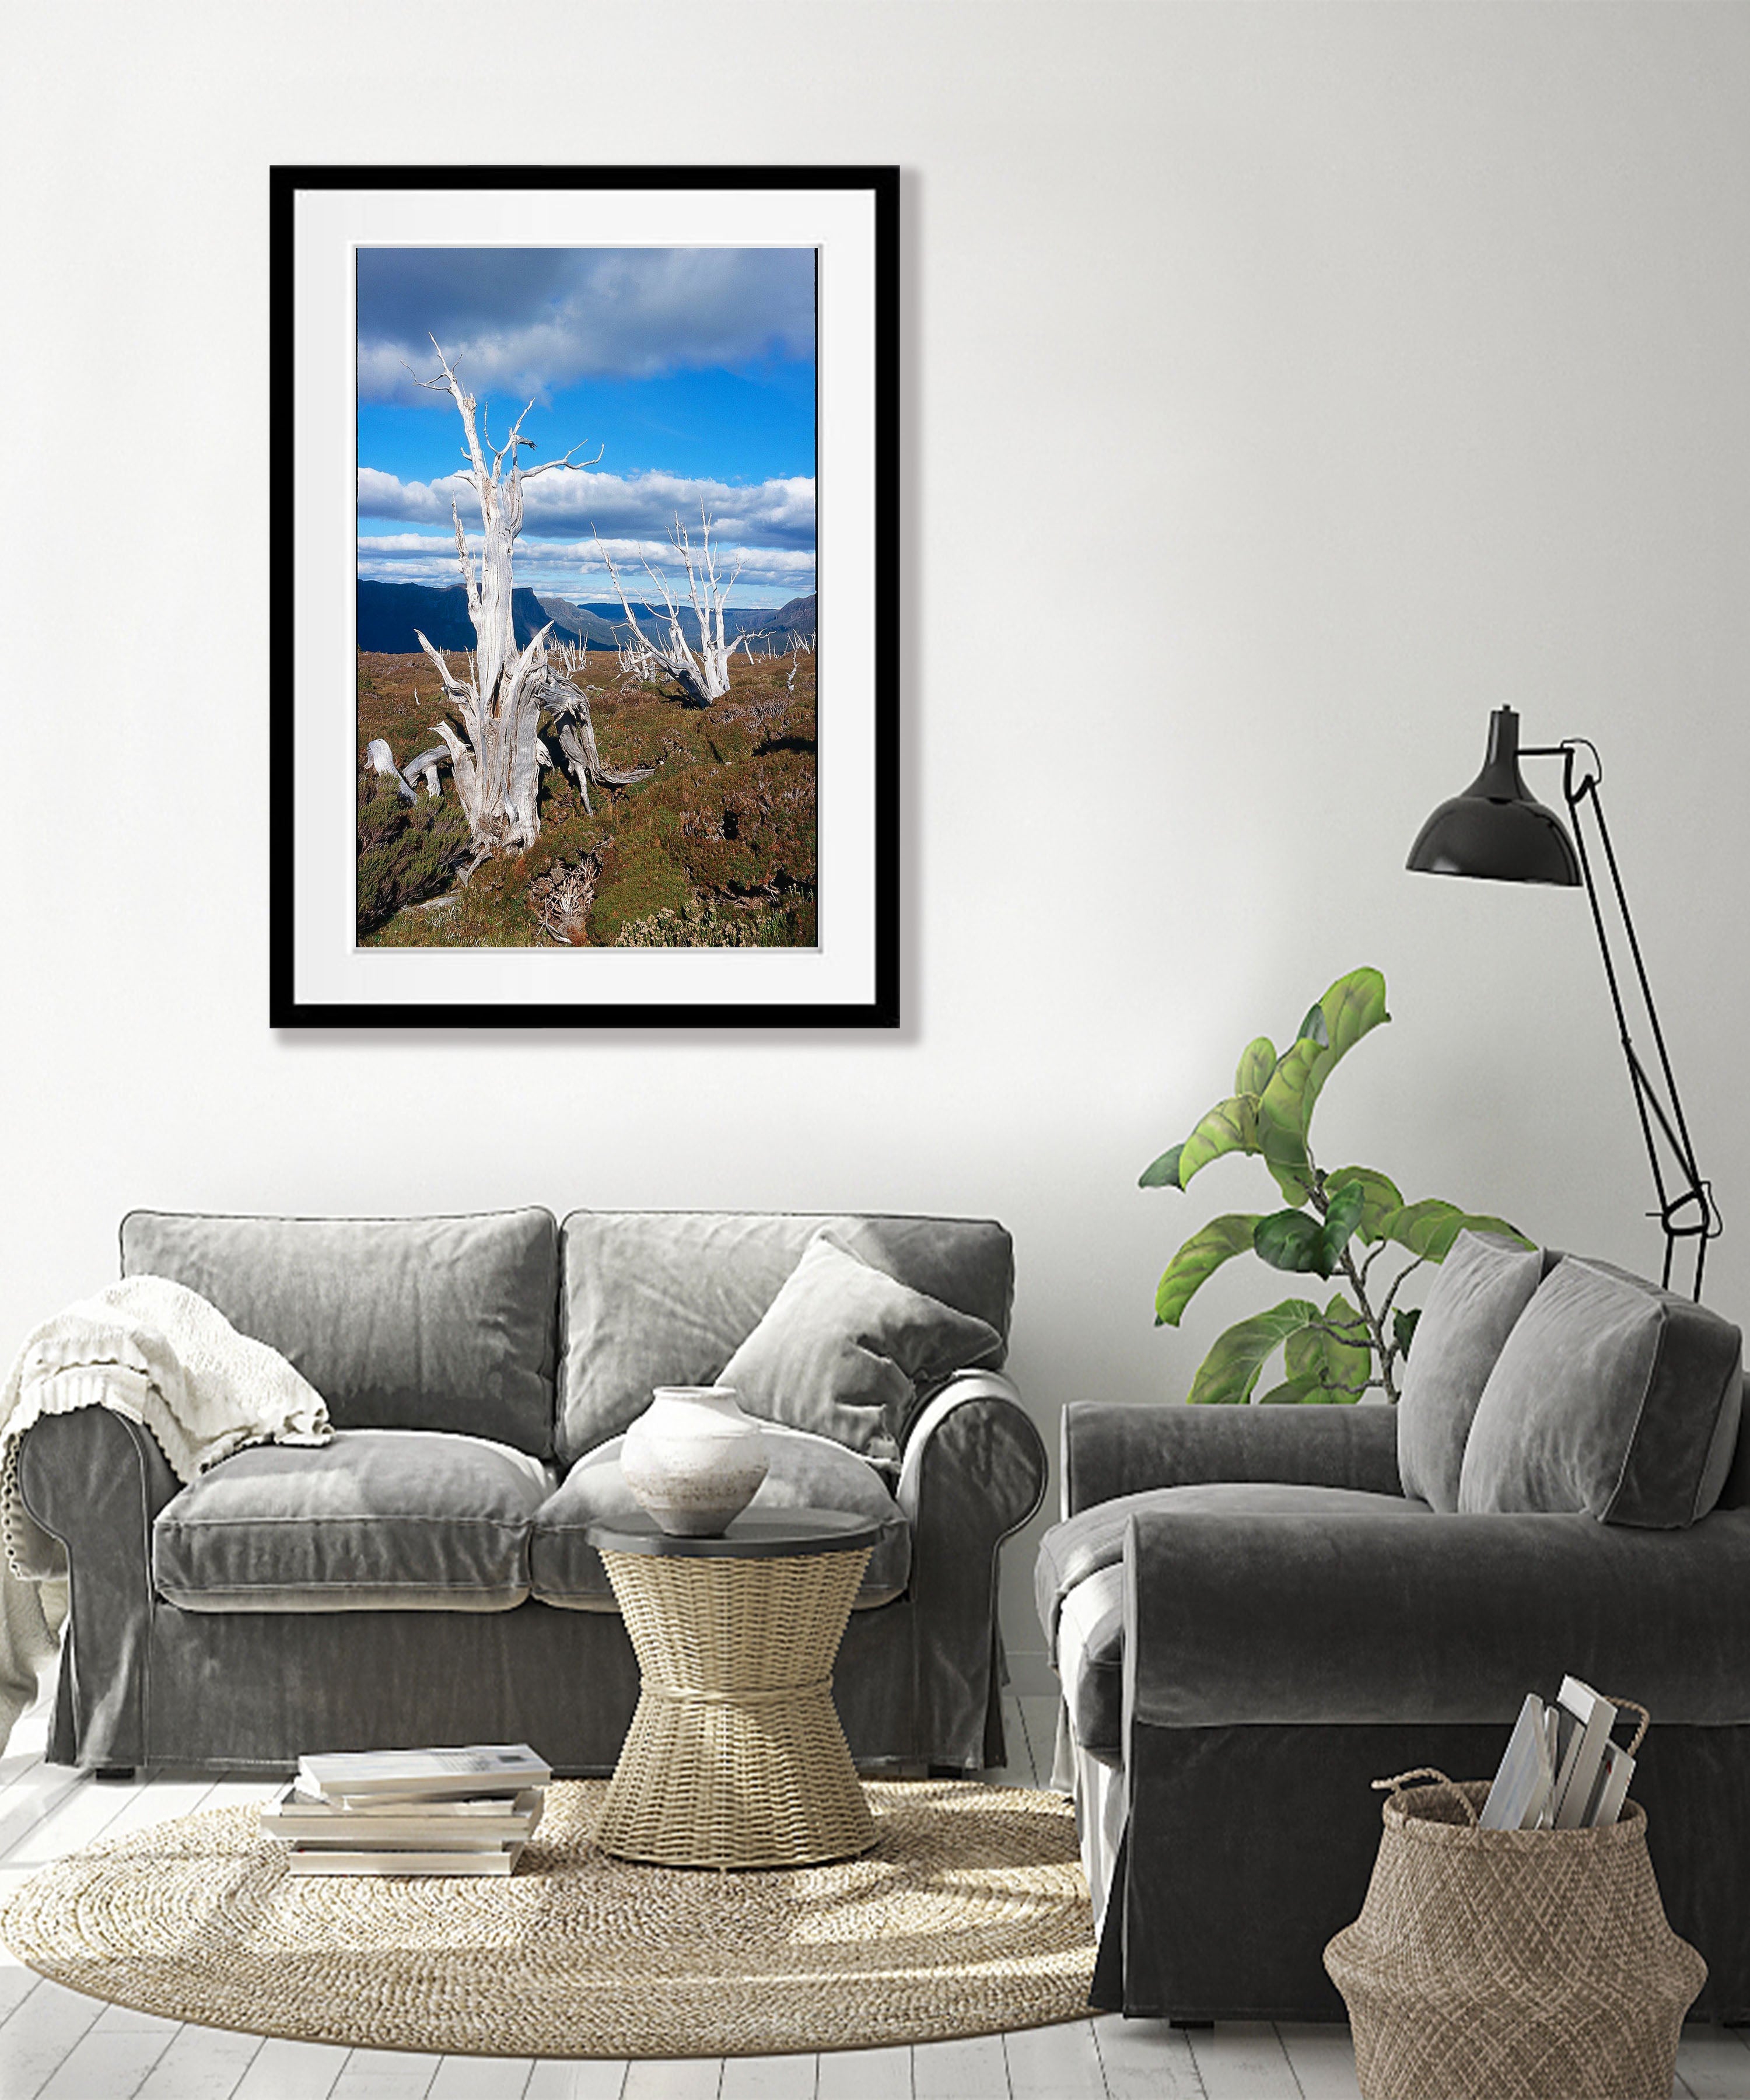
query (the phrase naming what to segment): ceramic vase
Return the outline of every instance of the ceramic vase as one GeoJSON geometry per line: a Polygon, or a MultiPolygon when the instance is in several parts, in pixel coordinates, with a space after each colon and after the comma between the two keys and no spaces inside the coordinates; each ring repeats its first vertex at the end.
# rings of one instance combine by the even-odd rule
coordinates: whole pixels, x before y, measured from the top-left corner
{"type": "Polygon", "coordinates": [[[633,1497],[667,1533],[681,1536],[717,1538],[747,1505],[765,1479],[769,1462],[759,1423],[743,1412],[732,1388],[656,1388],[650,1406],[627,1430],[621,1453],[621,1469],[633,1497]]]}

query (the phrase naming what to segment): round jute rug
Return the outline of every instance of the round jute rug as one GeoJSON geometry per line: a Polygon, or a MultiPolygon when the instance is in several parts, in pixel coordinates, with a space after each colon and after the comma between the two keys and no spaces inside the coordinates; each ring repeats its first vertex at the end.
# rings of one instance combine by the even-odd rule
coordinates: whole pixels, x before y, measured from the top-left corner
{"type": "Polygon", "coordinates": [[[543,1822],[511,1878],[290,1878],[278,1842],[259,1833],[258,1811],[232,1807],[183,1818],[73,1855],[42,1871],[0,1910],[0,1938],[32,1969],[80,1992],[174,2019],[320,2042],[450,2054],[632,2058],[810,2052],[948,2038],[1069,2019],[1084,2014],[1095,1956],[1090,1912],[1069,1803],[1044,1792],[954,1781],[867,1784],[878,1842],[866,1856],[831,1866],[778,1872],[687,1871],[631,1864],[602,1855],[591,1842],[606,1782],[553,1785],[543,1822]]]}

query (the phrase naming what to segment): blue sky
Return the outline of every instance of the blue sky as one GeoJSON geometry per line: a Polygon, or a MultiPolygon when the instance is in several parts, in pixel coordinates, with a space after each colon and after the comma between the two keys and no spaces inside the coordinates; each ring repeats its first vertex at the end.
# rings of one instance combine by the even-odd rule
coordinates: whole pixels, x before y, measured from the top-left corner
{"type": "Polygon", "coordinates": [[[449,510],[453,498],[472,536],[478,523],[472,492],[459,481],[464,431],[453,400],[417,382],[437,373],[433,335],[482,410],[483,433],[500,444],[527,401],[525,469],[576,446],[588,471],[545,474],[527,483],[518,581],[575,598],[611,598],[613,588],[593,545],[593,526],[621,570],[642,578],[641,559],[662,568],[674,513],[696,527],[701,503],[712,514],[716,539],[741,571],[730,602],[772,605],[813,589],[815,426],[814,257],[813,249],[361,249],[359,252],[359,575],[372,580],[449,585],[458,580],[449,510]]]}

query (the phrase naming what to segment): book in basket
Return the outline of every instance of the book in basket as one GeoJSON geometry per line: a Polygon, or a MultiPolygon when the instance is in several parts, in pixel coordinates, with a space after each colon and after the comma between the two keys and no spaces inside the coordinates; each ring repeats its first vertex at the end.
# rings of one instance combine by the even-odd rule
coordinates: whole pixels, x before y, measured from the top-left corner
{"type": "Polygon", "coordinates": [[[1618,1704],[1571,1676],[1563,1679],[1558,1700],[1547,1708],[1536,1693],[1527,1694],[1478,1821],[1483,1829],[1573,1829],[1614,1824],[1619,1818],[1635,1767],[1634,1756],[1612,1743],[1610,1731],[1618,1715],[1618,1704]]]}
{"type": "Polygon", "coordinates": [[[528,1788],[544,1788],[553,1778],[550,1767],[525,1743],[311,1755],[299,1759],[299,1780],[303,1791],[340,1801],[433,1801],[443,1798],[513,1795],[528,1788]]]}

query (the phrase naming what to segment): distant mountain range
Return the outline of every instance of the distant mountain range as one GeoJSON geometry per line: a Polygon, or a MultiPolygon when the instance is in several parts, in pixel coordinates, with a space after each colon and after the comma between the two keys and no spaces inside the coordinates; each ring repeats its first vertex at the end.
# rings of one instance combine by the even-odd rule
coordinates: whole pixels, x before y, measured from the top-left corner
{"type": "MultiPolygon", "coordinates": [[[[357,646],[360,651],[392,654],[412,654],[419,650],[417,629],[443,651],[473,648],[475,638],[463,588],[376,583],[360,580],[357,585],[357,646]]],[[[525,646],[541,627],[551,622],[559,638],[603,651],[615,649],[626,628],[625,613],[617,602],[584,604],[527,589],[516,589],[512,602],[514,632],[518,646],[525,646]]],[[[796,632],[814,639],[817,598],[812,593],[777,607],[728,607],[724,619],[730,638],[765,636],[776,644],[796,632]]],[[[680,612],[683,630],[692,645],[698,646],[699,623],[690,607],[680,612]]],[[[641,624],[666,615],[665,612],[635,600],[633,608],[641,624]]]]}

